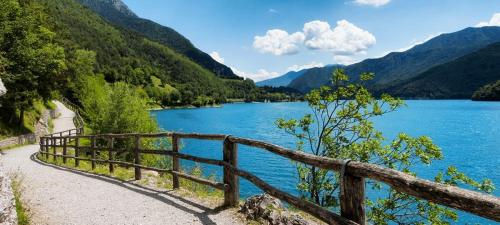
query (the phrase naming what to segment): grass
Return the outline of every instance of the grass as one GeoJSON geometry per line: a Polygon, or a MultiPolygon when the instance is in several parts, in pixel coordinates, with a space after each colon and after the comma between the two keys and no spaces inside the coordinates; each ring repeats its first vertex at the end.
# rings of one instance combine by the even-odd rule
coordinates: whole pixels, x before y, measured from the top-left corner
{"type": "MultiPolygon", "coordinates": [[[[9,150],[23,146],[25,146],[22,144],[14,144],[16,145],[11,145],[4,147],[0,147],[0,152],[4,151],[9,150]]],[[[28,144],[24,144],[26,145],[28,144]]]]}
{"type": "Polygon", "coordinates": [[[15,204],[18,222],[18,225],[26,225],[30,224],[30,218],[27,209],[24,204],[22,200],[22,196],[23,190],[21,184],[23,179],[22,178],[19,173],[13,173],[15,174],[11,175],[12,179],[12,187],[14,195],[15,200],[15,204]]]}
{"type": "MultiPolygon", "coordinates": [[[[47,109],[52,109],[52,107],[57,107],[51,102],[47,102],[45,103],[41,101],[35,101],[33,105],[32,109],[25,111],[24,119],[24,123],[20,126],[18,120],[14,120],[12,124],[7,123],[8,118],[2,118],[0,115],[0,140],[2,140],[11,137],[29,133],[33,133],[35,130],[34,126],[40,118],[43,112],[47,109]]],[[[20,113],[21,112],[17,111],[15,116],[18,118],[20,113]]]]}
{"type": "Polygon", "coordinates": [[[54,127],[54,125],[53,120],[50,116],[48,120],[48,125],[49,133],[53,133],[54,127]]]}

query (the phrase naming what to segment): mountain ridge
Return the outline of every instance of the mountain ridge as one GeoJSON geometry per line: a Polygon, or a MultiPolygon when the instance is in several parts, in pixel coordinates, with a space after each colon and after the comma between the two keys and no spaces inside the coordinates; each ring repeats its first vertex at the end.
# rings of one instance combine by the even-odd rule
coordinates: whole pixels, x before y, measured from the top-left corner
{"type": "Polygon", "coordinates": [[[392,95],[404,98],[446,99],[467,99],[471,98],[474,92],[484,85],[492,83],[500,79],[500,50],[500,41],[446,63],[434,67],[408,80],[396,83],[376,91],[380,93],[388,93],[392,95]]]}
{"type": "MultiPolygon", "coordinates": [[[[455,32],[440,35],[414,47],[404,52],[392,52],[380,58],[368,59],[362,61],[345,67],[346,73],[355,79],[363,72],[371,72],[375,73],[375,79],[369,84],[375,86],[380,86],[412,78],[435,66],[448,62],[477,50],[490,44],[500,41],[500,27],[482,27],[480,28],[468,28],[455,32]]],[[[301,76],[292,81],[289,86],[296,89],[307,92],[322,85],[328,84],[331,70],[325,69],[321,72],[314,70],[307,71],[301,76]]]]}
{"type": "Polygon", "coordinates": [[[133,16],[128,13],[121,10],[125,7],[130,10],[121,0],[76,0],[81,4],[87,7],[103,17],[112,24],[140,33],[150,39],[163,44],[171,48],[177,52],[184,55],[203,67],[211,71],[215,74],[223,78],[234,79],[243,79],[238,76],[228,67],[214,60],[211,56],[195,47],[190,41],[181,34],[169,27],[161,25],[153,21],[139,17],[132,12],[133,16]],[[116,7],[116,5],[120,6],[122,7],[116,7]]]}
{"type": "Polygon", "coordinates": [[[307,69],[301,69],[303,70],[295,71],[290,71],[278,77],[273,78],[257,82],[256,83],[257,86],[267,86],[276,87],[285,86],[289,85],[291,81],[292,81],[296,78],[304,74],[307,69]]]}

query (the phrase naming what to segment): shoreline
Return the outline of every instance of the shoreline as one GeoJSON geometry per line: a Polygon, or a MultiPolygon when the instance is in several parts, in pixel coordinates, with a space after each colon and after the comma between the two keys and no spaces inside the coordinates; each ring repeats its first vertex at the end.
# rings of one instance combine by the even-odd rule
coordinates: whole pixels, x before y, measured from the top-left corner
{"type": "Polygon", "coordinates": [[[285,101],[267,102],[263,102],[255,101],[251,102],[239,101],[233,101],[229,102],[219,104],[209,105],[208,105],[197,107],[192,105],[176,106],[171,106],[163,108],[159,107],[156,107],[148,109],[150,111],[159,111],[163,110],[180,109],[189,109],[208,108],[222,108],[224,104],[247,104],[266,103],[286,103],[301,102],[305,102],[303,101],[285,101]]]}

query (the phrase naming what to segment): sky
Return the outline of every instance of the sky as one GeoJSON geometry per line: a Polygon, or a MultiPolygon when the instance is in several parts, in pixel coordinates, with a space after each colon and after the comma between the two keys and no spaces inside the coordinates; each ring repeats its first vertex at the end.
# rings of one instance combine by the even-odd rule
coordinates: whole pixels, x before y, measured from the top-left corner
{"type": "Polygon", "coordinates": [[[258,81],[278,76],[290,71],[332,64],[351,64],[369,58],[377,58],[394,51],[403,51],[440,34],[454,32],[468,27],[485,26],[500,26],[500,0],[123,0],[139,17],[146,18],[174,29],[190,40],[196,47],[209,54],[218,61],[232,68],[235,74],[258,81]]]}

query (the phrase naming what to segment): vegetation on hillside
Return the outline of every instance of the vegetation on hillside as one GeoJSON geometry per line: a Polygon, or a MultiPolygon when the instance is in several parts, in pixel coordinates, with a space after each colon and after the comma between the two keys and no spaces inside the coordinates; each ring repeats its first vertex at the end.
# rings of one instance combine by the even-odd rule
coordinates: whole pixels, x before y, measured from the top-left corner
{"type": "Polygon", "coordinates": [[[488,84],[482,87],[475,92],[472,96],[472,100],[479,101],[500,101],[500,80],[499,80],[494,83],[488,84]]]}
{"type": "Polygon", "coordinates": [[[485,84],[494,82],[500,78],[500,64],[498,63],[500,59],[500,41],[479,50],[444,64],[434,67],[415,77],[402,82],[399,82],[383,88],[376,92],[386,92],[399,97],[410,98],[454,99],[469,99],[475,91],[485,84]]]}
{"type": "MultiPolygon", "coordinates": [[[[220,77],[232,79],[242,79],[233,73],[233,71],[228,67],[216,61],[209,55],[199,50],[186,38],[174,30],[149,20],[140,18],[128,9],[120,8],[116,8],[117,1],[105,0],[78,0],[79,2],[93,10],[111,23],[130,30],[140,33],[149,39],[165,45],[174,50],[174,51],[183,55],[220,77]]],[[[123,2],[118,1],[118,4],[124,6],[123,2]]]]}
{"type": "Polygon", "coordinates": [[[15,135],[34,131],[33,126],[38,119],[44,107],[43,102],[47,102],[51,97],[52,90],[59,88],[64,79],[63,72],[66,68],[64,49],[53,41],[55,34],[40,23],[39,7],[26,1],[6,0],[1,0],[0,17],[0,76],[8,91],[0,99],[0,126],[2,127],[0,135],[15,135]]]}
{"type": "MultiPolygon", "coordinates": [[[[360,79],[358,75],[368,70],[378,75],[366,84],[368,88],[376,87],[381,88],[389,84],[407,81],[418,76],[434,67],[450,62],[461,57],[479,50],[487,46],[500,41],[500,27],[489,26],[491,27],[467,28],[456,32],[440,35],[424,43],[417,45],[410,49],[402,52],[393,52],[379,58],[365,60],[345,67],[345,71],[349,74],[353,74],[352,80],[356,81],[360,79]]],[[[300,90],[306,93],[313,89],[318,88],[323,85],[330,85],[329,79],[331,73],[336,69],[329,66],[319,69],[310,69],[290,83],[290,87],[300,90]]],[[[433,85],[436,86],[447,85],[446,81],[436,79],[433,85]]],[[[460,80],[465,77],[452,78],[454,82],[458,82],[467,83],[467,80],[460,80]]],[[[411,92],[409,97],[419,97],[411,94],[424,94],[427,92],[423,91],[421,92],[411,92]]],[[[470,98],[471,93],[478,88],[470,90],[470,95],[461,98],[470,98]]],[[[444,74],[453,77],[454,73],[444,74]]],[[[471,70],[469,73],[477,72],[471,70]]],[[[479,78],[474,81],[481,81],[479,78]]],[[[481,75],[474,73],[474,75],[481,75]]]]}
{"type": "MultiPolygon", "coordinates": [[[[375,129],[372,119],[396,110],[404,105],[403,101],[385,94],[378,100],[363,86],[375,76],[370,73],[361,73],[359,82],[352,82],[342,69],[338,69],[333,73],[331,86],[324,86],[310,92],[306,97],[306,101],[313,112],[298,120],[293,119],[289,120],[280,119],[276,122],[278,127],[297,138],[297,147],[300,151],[304,151],[319,156],[337,159],[351,159],[357,161],[370,163],[401,171],[408,174],[416,175],[415,166],[426,165],[443,158],[441,150],[426,136],[412,137],[405,133],[401,133],[391,141],[387,141],[379,130],[375,129]]],[[[372,224],[447,224],[458,219],[456,212],[448,208],[401,193],[392,188],[369,179],[368,186],[380,193],[376,199],[366,199],[368,214],[368,218],[372,224]]],[[[323,206],[338,210],[339,202],[340,177],[339,173],[326,170],[314,166],[298,163],[297,167],[299,178],[298,188],[304,198],[323,206]]],[[[451,166],[444,172],[437,174],[435,178],[436,182],[454,185],[468,186],[481,191],[490,192],[495,188],[489,179],[485,179],[481,183],[473,180],[451,166]]]]}
{"type": "MultiPolygon", "coordinates": [[[[229,98],[239,98],[243,96],[254,97],[251,93],[262,92],[250,81],[218,78],[215,74],[199,65],[183,55],[178,53],[162,43],[149,40],[147,35],[111,25],[100,16],[73,0],[35,0],[43,5],[46,13],[46,24],[58,33],[56,39],[66,50],[77,49],[83,49],[95,52],[97,61],[95,68],[95,73],[104,75],[106,81],[113,83],[119,81],[144,88],[151,87],[148,92],[149,96],[162,106],[194,105],[226,102],[229,98]],[[161,86],[170,90],[158,90],[158,86],[153,76],[161,81],[161,86]],[[158,96],[165,93],[170,96],[158,96]]],[[[247,100],[251,101],[265,98],[260,95],[247,100]]],[[[73,54],[68,53],[70,62],[76,58],[73,54]]]]}
{"type": "Polygon", "coordinates": [[[119,110],[137,112],[137,116],[148,119],[146,109],[151,108],[151,103],[164,107],[169,106],[194,105],[199,106],[222,103],[231,99],[240,98],[250,101],[269,99],[277,100],[288,99],[288,95],[279,95],[257,88],[252,80],[223,79],[166,46],[148,39],[138,33],[111,25],[100,16],[73,0],[1,0],[0,13],[0,77],[8,90],[0,99],[1,108],[0,125],[4,136],[21,133],[30,129],[26,124],[26,115],[34,110],[37,102],[46,102],[56,96],[64,96],[84,107],[86,116],[95,132],[148,131],[130,124],[122,125],[131,127],[112,128],[108,127],[124,118],[114,117],[115,121],[102,121],[102,118],[118,114],[119,110]],[[128,104],[125,100],[138,104],[128,104]]]}

